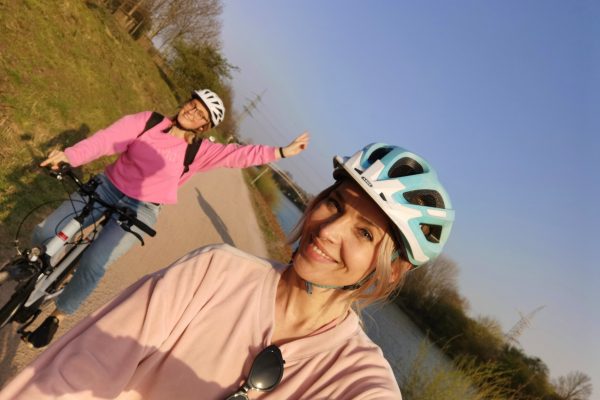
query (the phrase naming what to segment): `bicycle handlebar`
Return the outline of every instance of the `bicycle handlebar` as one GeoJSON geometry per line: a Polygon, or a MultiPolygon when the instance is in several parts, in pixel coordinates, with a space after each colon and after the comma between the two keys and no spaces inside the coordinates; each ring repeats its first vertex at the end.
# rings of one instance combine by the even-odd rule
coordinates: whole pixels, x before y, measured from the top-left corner
{"type": "Polygon", "coordinates": [[[97,196],[96,190],[98,183],[93,180],[94,176],[86,183],[82,183],[78,177],[73,173],[71,165],[66,163],[60,163],[58,171],[51,171],[50,174],[60,181],[64,176],[68,176],[72,180],[73,180],[83,194],[88,196],[96,202],[116,213],[147,234],[152,237],[156,236],[156,231],[137,218],[134,211],[126,207],[117,207],[107,203],[97,196]]]}

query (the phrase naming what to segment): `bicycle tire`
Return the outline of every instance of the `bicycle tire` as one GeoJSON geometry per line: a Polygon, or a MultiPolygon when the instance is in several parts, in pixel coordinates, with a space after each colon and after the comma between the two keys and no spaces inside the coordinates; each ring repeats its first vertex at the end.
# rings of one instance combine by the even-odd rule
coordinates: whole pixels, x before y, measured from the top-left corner
{"type": "Polygon", "coordinates": [[[0,330],[9,323],[10,323],[15,315],[19,310],[32,292],[35,286],[36,279],[34,277],[24,282],[18,283],[11,296],[0,308],[0,330]]]}

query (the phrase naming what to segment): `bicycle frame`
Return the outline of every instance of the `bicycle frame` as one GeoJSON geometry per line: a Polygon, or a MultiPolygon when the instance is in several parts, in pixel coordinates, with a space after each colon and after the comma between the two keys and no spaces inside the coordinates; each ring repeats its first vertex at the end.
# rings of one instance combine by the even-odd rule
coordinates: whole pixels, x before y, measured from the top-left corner
{"type": "Polygon", "coordinates": [[[114,215],[118,215],[117,223],[126,231],[136,236],[144,244],[142,236],[130,228],[135,226],[150,236],[154,236],[156,232],[137,218],[134,211],[125,207],[119,207],[107,203],[95,193],[100,182],[92,177],[87,183],[83,183],[72,172],[70,166],[62,165],[58,173],[52,173],[60,180],[67,175],[78,185],[81,196],[88,196],[85,204],[61,229],[56,235],[41,248],[35,247],[22,252],[17,248],[19,256],[7,265],[16,267],[4,271],[1,284],[12,278],[17,284],[14,292],[8,301],[0,305],[0,327],[12,321],[24,324],[16,331],[23,335],[25,328],[35,320],[41,311],[41,306],[46,302],[58,296],[63,289],[60,285],[77,266],[79,258],[101,231],[105,225],[114,215]],[[103,215],[85,228],[82,224],[93,211],[96,203],[104,208],[103,215]],[[26,273],[19,278],[19,271],[26,273]],[[86,230],[91,227],[91,231],[86,230]]]}
{"type": "MultiPolygon", "coordinates": [[[[92,243],[86,240],[89,235],[84,235],[81,243],[69,243],[68,240],[74,237],[81,229],[81,223],[74,218],[47,243],[44,262],[48,262],[53,269],[51,273],[47,275],[43,274],[39,277],[35,287],[23,306],[30,307],[39,300],[46,301],[58,296],[63,290],[48,294],[47,289],[61,277],[65,271],[75,263],[77,259],[87,248],[92,243]]],[[[98,235],[102,229],[103,223],[97,225],[91,234],[98,235]]],[[[111,217],[107,214],[105,218],[111,217]]]]}

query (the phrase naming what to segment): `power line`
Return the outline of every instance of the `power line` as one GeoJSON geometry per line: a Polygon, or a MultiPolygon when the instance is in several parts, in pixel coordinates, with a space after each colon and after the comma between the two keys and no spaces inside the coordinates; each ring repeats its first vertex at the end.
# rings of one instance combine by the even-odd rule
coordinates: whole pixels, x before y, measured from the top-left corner
{"type": "MultiPolygon", "coordinates": [[[[245,116],[249,116],[264,129],[261,130],[275,143],[279,143],[288,139],[288,135],[282,132],[282,130],[274,123],[272,119],[259,108],[259,105],[264,106],[265,104],[262,100],[262,98],[266,92],[266,88],[261,94],[256,94],[253,100],[247,99],[250,102],[243,106],[243,111],[238,118],[238,125],[245,116]],[[268,127],[261,120],[267,121],[268,127]]],[[[303,170],[307,165],[318,177],[321,173],[315,169],[312,162],[311,164],[302,153],[298,157],[305,162],[301,163],[304,168],[297,168],[294,174],[298,175],[310,183],[313,187],[318,188],[322,187],[324,183],[317,183],[312,179],[312,175],[306,174],[303,170]]],[[[297,159],[290,162],[298,162],[301,161],[297,159]]],[[[319,152],[317,146],[313,147],[319,152]]],[[[287,144],[287,142],[281,144],[283,145],[287,144]]],[[[326,155],[323,159],[327,159],[326,155]]]]}

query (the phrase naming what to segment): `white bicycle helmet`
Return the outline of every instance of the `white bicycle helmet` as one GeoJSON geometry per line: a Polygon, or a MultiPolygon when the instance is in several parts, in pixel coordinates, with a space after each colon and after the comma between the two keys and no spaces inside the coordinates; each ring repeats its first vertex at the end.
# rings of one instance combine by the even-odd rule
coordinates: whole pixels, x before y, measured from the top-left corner
{"type": "Polygon", "coordinates": [[[195,98],[201,101],[206,106],[209,111],[212,125],[213,128],[223,121],[225,113],[225,108],[223,102],[218,95],[210,90],[206,89],[202,89],[200,90],[196,90],[192,92],[192,98],[195,98]]]}
{"type": "Polygon", "coordinates": [[[452,208],[449,196],[439,181],[436,173],[427,161],[414,153],[396,146],[379,143],[375,143],[366,146],[351,157],[335,156],[334,161],[334,178],[338,179],[343,172],[352,177],[379,206],[397,227],[401,234],[409,261],[417,267],[438,256],[447,240],[456,214],[452,208]]]}

